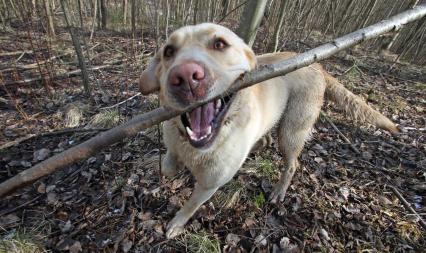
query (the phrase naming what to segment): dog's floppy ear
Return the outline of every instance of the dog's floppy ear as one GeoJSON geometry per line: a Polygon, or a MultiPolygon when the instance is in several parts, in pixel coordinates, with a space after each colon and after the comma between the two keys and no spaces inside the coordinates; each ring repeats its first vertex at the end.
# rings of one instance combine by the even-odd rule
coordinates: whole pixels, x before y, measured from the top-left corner
{"type": "Polygon", "coordinates": [[[151,93],[156,92],[160,90],[160,84],[156,73],[157,71],[157,67],[160,62],[160,57],[161,53],[159,53],[163,50],[159,50],[155,56],[151,59],[146,68],[142,73],[139,80],[139,88],[140,90],[143,95],[147,95],[151,93]]]}
{"type": "Polygon", "coordinates": [[[247,45],[243,50],[246,57],[249,62],[250,67],[252,70],[256,68],[257,62],[256,57],[252,49],[250,49],[247,45]]]}

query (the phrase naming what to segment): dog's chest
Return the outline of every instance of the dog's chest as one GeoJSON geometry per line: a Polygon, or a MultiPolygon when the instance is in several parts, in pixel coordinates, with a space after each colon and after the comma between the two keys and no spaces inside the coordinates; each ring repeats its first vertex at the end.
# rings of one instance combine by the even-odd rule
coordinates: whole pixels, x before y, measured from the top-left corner
{"type": "Polygon", "coordinates": [[[218,137],[217,141],[221,145],[215,145],[212,149],[206,150],[202,150],[192,147],[183,135],[175,139],[172,143],[168,143],[167,147],[174,150],[177,154],[179,158],[195,177],[198,183],[206,187],[226,183],[236,172],[241,166],[250,150],[253,140],[250,140],[244,130],[236,131],[226,128],[221,131],[232,131],[232,134],[225,134],[218,137]]]}

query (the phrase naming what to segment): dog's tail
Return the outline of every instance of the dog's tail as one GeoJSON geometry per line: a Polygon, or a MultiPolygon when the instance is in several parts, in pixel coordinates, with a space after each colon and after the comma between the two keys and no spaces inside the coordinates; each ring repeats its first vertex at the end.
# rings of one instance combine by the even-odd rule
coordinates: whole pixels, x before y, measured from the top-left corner
{"type": "Polygon", "coordinates": [[[399,132],[399,130],[395,124],[385,116],[380,113],[372,108],[359,97],[354,94],[343,86],[337,79],[333,77],[329,74],[324,71],[324,76],[326,80],[327,85],[325,95],[326,97],[338,105],[348,116],[357,121],[363,122],[367,122],[381,128],[393,133],[399,132]]]}

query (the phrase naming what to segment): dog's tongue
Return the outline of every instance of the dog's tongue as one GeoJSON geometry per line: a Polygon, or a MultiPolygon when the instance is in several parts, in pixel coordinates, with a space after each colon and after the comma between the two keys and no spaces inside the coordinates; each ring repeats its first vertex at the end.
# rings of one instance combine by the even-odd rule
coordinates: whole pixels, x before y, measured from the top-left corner
{"type": "Polygon", "coordinates": [[[194,134],[198,137],[209,134],[209,128],[210,124],[214,118],[214,102],[210,102],[210,103],[198,107],[189,113],[189,118],[188,118],[191,130],[192,130],[194,134]]]}

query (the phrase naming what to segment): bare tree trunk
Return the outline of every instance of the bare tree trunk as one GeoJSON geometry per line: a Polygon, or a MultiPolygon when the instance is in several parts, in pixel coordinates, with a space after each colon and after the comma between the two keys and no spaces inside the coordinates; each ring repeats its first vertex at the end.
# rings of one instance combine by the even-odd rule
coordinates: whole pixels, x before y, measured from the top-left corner
{"type": "Polygon", "coordinates": [[[89,40],[89,44],[92,39],[94,31],[97,18],[98,8],[98,0],[95,0],[94,2],[94,6],[92,10],[93,11],[92,26],[90,35],[89,40]]]}
{"type": "Polygon", "coordinates": [[[69,7],[67,4],[66,0],[60,0],[60,2],[64,15],[65,22],[66,24],[72,39],[73,44],[76,52],[79,64],[80,69],[81,69],[83,85],[86,93],[88,95],[90,94],[90,90],[89,79],[86,65],[81,47],[80,41],[79,39],[78,32],[74,25],[70,19],[69,11],[69,7]]]}
{"type": "Polygon", "coordinates": [[[170,11],[169,0],[166,0],[166,27],[164,29],[166,36],[166,38],[169,37],[169,25],[170,11]]]}
{"type": "Polygon", "coordinates": [[[5,29],[7,25],[6,22],[8,21],[6,21],[9,17],[10,13],[9,15],[8,7],[7,9],[6,6],[5,0],[2,0],[1,3],[2,10],[4,10],[4,15],[3,13],[0,9],[0,20],[4,29],[5,29]]]}
{"type": "Polygon", "coordinates": [[[155,11],[154,17],[155,19],[155,28],[156,46],[156,51],[158,50],[160,42],[160,33],[159,35],[160,30],[159,25],[159,13],[157,12],[161,11],[158,9],[159,5],[158,1],[156,1],[154,5],[155,9],[154,11],[155,11]]]}
{"type": "Polygon", "coordinates": [[[264,13],[267,1],[265,0],[248,0],[248,3],[246,5],[240,21],[239,26],[237,30],[237,34],[250,46],[252,46],[254,42],[257,32],[259,26],[264,13]]]}
{"type": "Polygon", "coordinates": [[[105,0],[100,0],[100,4],[101,20],[101,25],[102,29],[106,29],[107,27],[107,11],[106,4],[105,0]]]}
{"type": "Polygon", "coordinates": [[[80,26],[83,30],[84,25],[83,18],[83,8],[82,4],[83,6],[82,0],[78,0],[79,15],[80,25],[80,26]]]}
{"type": "MultiPolygon", "coordinates": [[[[188,20],[190,16],[193,2],[193,0],[190,0],[189,4],[187,8],[187,10],[184,21],[184,25],[187,25],[188,24],[188,20]]],[[[169,7],[167,7],[167,11],[169,12],[169,7]]],[[[167,4],[169,1],[167,0],[167,4]]]]}
{"type": "Polygon", "coordinates": [[[133,41],[132,44],[133,45],[135,39],[136,25],[136,0],[131,0],[131,25],[132,41],[133,41]]]}
{"type": "MultiPolygon", "coordinates": [[[[390,49],[393,45],[397,39],[400,34],[401,29],[399,29],[394,35],[387,45],[386,45],[381,48],[384,48],[386,50],[390,50],[390,49]]],[[[409,8],[411,8],[411,9],[415,7],[419,2],[419,0],[413,0],[412,3],[411,3],[409,8]]]]}
{"type": "Polygon", "coordinates": [[[127,16],[128,2],[127,0],[123,0],[123,22],[125,26],[127,23],[127,16]]]}
{"type": "Polygon", "coordinates": [[[284,23],[285,11],[288,1],[289,0],[283,0],[280,5],[278,22],[276,22],[276,27],[275,25],[273,39],[270,44],[268,51],[271,52],[276,52],[278,47],[280,32],[284,23]]]}
{"type": "Polygon", "coordinates": [[[367,14],[361,27],[361,28],[366,26],[368,22],[372,15],[374,9],[377,4],[377,0],[373,0],[375,1],[371,2],[368,12],[368,14],[367,14]]]}
{"type": "Polygon", "coordinates": [[[230,4],[230,0],[222,0],[223,9],[222,10],[221,19],[223,19],[226,15],[228,12],[229,6],[230,4]]]}
{"type": "Polygon", "coordinates": [[[420,33],[423,24],[426,23],[426,16],[420,20],[414,30],[410,35],[408,39],[406,39],[406,44],[409,45],[405,47],[401,53],[400,53],[395,61],[398,62],[401,58],[402,57],[413,48],[417,44],[414,42],[418,41],[418,38],[416,37],[422,37],[423,35],[424,34],[420,33]]]}
{"type": "Polygon", "coordinates": [[[210,1],[211,3],[210,9],[209,22],[214,22],[215,12],[215,3],[214,1],[210,1]]]}
{"type": "Polygon", "coordinates": [[[193,19],[193,25],[197,24],[197,18],[199,7],[199,1],[197,0],[195,0],[194,8],[193,19]]]}
{"type": "Polygon", "coordinates": [[[345,31],[346,25],[344,24],[347,24],[347,19],[350,13],[353,9],[353,4],[357,1],[351,0],[350,0],[344,9],[344,13],[340,22],[340,25],[338,29],[340,34],[344,33],[345,31]]]}
{"type": "Polygon", "coordinates": [[[14,4],[13,0],[9,0],[10,6],[14,12],[16,17],[17,18],[21,20],[23,20],[23,18],[20,14],[16,8],[15,4],[14,4]]]}
{"type": "Polygon", "coordinates": [[[44,5],[44,8],[45,10],[48,23],[48,33],[50,37],[54,37],[55,35],[54,23],[52,13],[50,4],[50,0],[45,0],[43,1],[44,5]]]}

